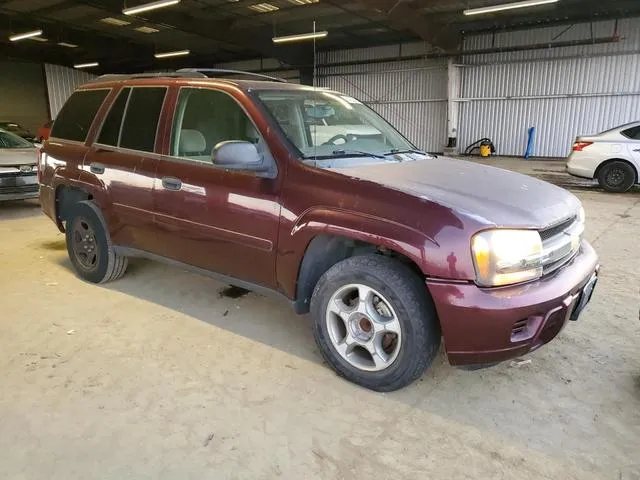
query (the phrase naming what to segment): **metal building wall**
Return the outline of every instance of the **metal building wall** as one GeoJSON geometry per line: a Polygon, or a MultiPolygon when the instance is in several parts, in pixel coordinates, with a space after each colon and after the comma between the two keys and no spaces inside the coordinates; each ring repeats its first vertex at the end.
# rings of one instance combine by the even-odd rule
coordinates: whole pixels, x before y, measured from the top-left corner
{"type": "Polygon", "coordinates": [[[528,127],[537,127],[534,155],[560,157],[568,155],[576,135],[595,133],[640,117],[640,19],[627,19],[619,22],[611,21],[575,25],[568,29],[564,26],[470,37],[465,39],[465,50],[537,44],[556,41],[579,40],[613,36],[616,32],[621,38],[620,42],[525,51],[470,55],[463,57],[459,144],[461,149],[479,138],[490,137],[496,145],[500,155],[522,155],[526,147],[528,127]]]}
{"type": "Polygon", "coordinates": [[[58,65],[49,64],[45,64],[45,71],[51,116],[54,120],[58,113],[68,98],[78,86],[87,82],[96,77],[96,75],[83,71],[58,65]]]}
{"type": "Polygon", "coordinates": [[[441,151],[446,139],[447,91],[447,69],[446,60],[401,60],[402,56],[424,54],[424,45],[418,43],[399,46],[385,46],[359,49],[325,52],[319,56],[319,63],[324,66],[318,70],[318,86],[334,89],[359,99],[381,114],[402,133],[420,148],[430,151],[441,151]],[[342,66],[331,66],[332,63],[352,61],[364,61],[395,56],[400,58],[395,62],[342,66]]]}

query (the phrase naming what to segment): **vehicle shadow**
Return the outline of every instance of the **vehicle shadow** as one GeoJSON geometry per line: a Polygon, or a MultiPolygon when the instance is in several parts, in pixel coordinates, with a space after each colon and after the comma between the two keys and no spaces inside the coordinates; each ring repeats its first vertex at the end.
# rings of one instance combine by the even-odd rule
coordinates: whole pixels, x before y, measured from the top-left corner
{"type": "Polygon", "coordinates": [[[10,201],[0,202],[0,220],[17,219],[23,219],[33,217],[37,217],[43,214],[40,209],[40,205],[38,199],[33,199],[31,200],[10,201]]]}
{"type": "MultiPolygon", "coordinates": [[[[237,288],[229,288],[229,285],[205,276],[146,259],[131,258],[125,277],[117,281],[99,287],[122,293],[166,308],[203,322],[318,364],[326,364],[314,341],[312,330],[312,319],[307,315],[297,315],[285,298],[267,296],[237,288]]],[[[69,271],[74,271],[68,257],[63,257],[58,260],[58,264],[69,271]]],[[[435,364],[446,364],[443,352],[435,364]]]]}

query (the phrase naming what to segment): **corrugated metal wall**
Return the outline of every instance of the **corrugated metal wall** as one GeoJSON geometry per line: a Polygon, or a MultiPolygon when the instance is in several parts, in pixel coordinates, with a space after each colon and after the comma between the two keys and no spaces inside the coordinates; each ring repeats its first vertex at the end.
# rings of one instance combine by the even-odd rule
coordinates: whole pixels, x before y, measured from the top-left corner
{"type": "MultiPolygon", "coordinates": [[[[324,66],[318,70],[318,86],[334,89],[360,99],[383,116],[420,148],[430,151],[441,151],[446,139],[447,91],[447,66],[445,60],[399,60],[394,62],[345,66],[324,66]]],[[[354,60],[358,61],[397,56],[399,49],[397,45],[366,49],[335,51],[321,54],[319,61],[323,65],[354,60]]],[[[413,44],[404,48],[402,54],[409,55],[415,54],[414,49],[423,47],[419,44],[413,44]]]]}
{"type": "Polygon", "coordinates": [[[45,64],[45,71],[51,116],[54,120],[58,113],[70,95],[72,94],[76,87],[86,83],[97,76],[87,72],[58,65],[49,64],[45,64]]]}
{"type": "MultiPolygon", "coordinates": [[[[621,37],[621,42],[525,51],[464,56],[459,134],[459,145],[461,149],[479,138],[490,137],[501,155],[522,155],[526,147],[528,127],[536,127],[536,139],[533,154],[537,156],[568,156],[574,138],[580,134],[595,133],[626,122],[640,119],[640,19],[628,19],[619,22],[617,32],[621,37]]],[[[614,36],[615,21],[605,21],[592,24],[577,24],[565,31],[566,25],[532,30],[468,37],[465,41],[465,50],[537,44],[557,41],[584,40],[593,38],[614,36]]]]}

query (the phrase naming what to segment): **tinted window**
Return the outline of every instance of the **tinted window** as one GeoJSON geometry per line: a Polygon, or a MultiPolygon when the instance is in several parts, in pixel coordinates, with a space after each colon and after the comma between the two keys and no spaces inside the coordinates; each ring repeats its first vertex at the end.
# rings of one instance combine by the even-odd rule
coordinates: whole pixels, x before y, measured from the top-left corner
{"type": "Polygon", "coordinates": [[[171,150],[171,155],[202,161],[211,161],[211,154],[214,147],[220,142],[232,140],[248,141],[258,145],[258,150],[261,150],[261,137],[250,119],[238,103],[229,95],[218,91],[202,89],[182,88],[179,95],[176,113],[174,120],[171,150]]]}
{"type": "Polygon", "coordinates": [[[621,132],[623,135],[631,139],[640,140],[640,126],[636,126],[621,132]]]}
{"type": "Polygon", "coordinates": [[[130,88],[124,88],[119,94],[116,100],[112,106],[104,122],[98,139],[98,143],[108,145],[117,146],[119,138],[121,124],[130,91],[130,88]]]}
{"type": "Polygon", "coordinates": [[[95,90],[77,91],[70,97],[58,115],[54,124],[51,135],[53,137],[83,142],[85,141],[92,123],[95,115],[110,91],[103,88],[103,90],[95,90]]]}
{"type": "Polygon", "coordinates": [[[120,147],[150,152],[154,151],[155,142],[158,123],[166,91],[165,87],[142,87],[138,88],[133,88],[131,93],[126,111],[125,118],[120,139],[120,147]]]}

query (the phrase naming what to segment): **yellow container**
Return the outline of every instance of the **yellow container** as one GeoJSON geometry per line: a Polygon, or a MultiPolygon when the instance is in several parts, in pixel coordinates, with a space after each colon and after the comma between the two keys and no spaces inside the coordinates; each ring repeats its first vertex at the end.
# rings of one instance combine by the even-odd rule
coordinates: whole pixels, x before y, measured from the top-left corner
{"type": "Polygon", "coordinates": [[[479,148],[481,158],[482,157],[489,157],[491,154],[491,146],[488,144],[481,144],[479,148]]]}

